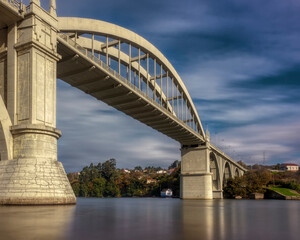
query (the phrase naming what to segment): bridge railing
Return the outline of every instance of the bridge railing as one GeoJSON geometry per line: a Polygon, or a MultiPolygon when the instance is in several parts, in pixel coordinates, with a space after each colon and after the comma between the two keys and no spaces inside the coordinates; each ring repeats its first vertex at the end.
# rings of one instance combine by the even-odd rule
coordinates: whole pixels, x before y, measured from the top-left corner
{"type": "Polygon", "coordinates": [[[18,9],[18,10],[20,14],[24,12],[25,10],[26,12],[26,7],[21,0],[21,2],[20,2],[16,0],[7,0],[8,3],[15,8],[18,9]]]}
{"type": "MultiPolygon", "coordinates": [[[[145,97],[149,101],[150,101],[157,106],[157,108],[163,109],[164,111],[173,116],[172,113],[168,112],[163,106],[150,97],[144,92],[139,88],[127,79],[121,75],[104,62],[95,56],[89,51],[85,48],[81,46],[76,42],[72,39],[70,38],[68,34],[60,33],[59,32],[59,36],[69,44],[73,47],[80,51],[81,53],[91,59],[107,71],[120,80],[145,97]]],[[[182,120],[179,119],[181,118],[176,117],[179,122],[180,122],[187,127],[191,131],[195,132],[196,134],[200,136],[199,132],[194,129],[187,124],[187,123],[182,120]]]]}
{"type": "MultiPolygon", "coordinates": [[[[113,75],[121,80],[128,85],[129,85],[137,91],[140,89],[138,88],[127,79],[122,76],[104,62],[98,58],[95,57],[91,52],[87,51],[87,49],[82,47],[68,36],[67,34],[60,33],[59,36],[72,46],[91,59],[113,75]]],[[[147,97],[145,93],[141,91],[139,91],[139,93],[146,97],[147,97]]],[[[149,98],[152,102],[156,103],[153,99],[149,98]]],[[[158,104],[157,104],[160,108],[162,106],[158,104]]]]}
{"type": "Polygon", "coordinates": [[[16,8],[19,9],[21,8],[21,3],[19,1],[15,0],[7,0],[8,2],[9,3],[16,8]]]}
{"type": "Polygon", "coordinates": [[[61,30],[61,33],[68,35],[70,39],[74,41],[73,46],[77,43],[86,49],[87,53],[92,59],[98,58],[111,67],[119,74],[137,87],[144,93],[162,106],[186,125],[204,137],[203,129],[198,115],[187,91],[186,91],[181,79],[177,77],[176,72],[172,72],[166,64],[149,50],[149,49],[128,40],[121,39],[117,36],[110,37],[106,34],[100,32],[92,33],[84,31],[80,32],[66,29],[68,30],[61,30]]]}

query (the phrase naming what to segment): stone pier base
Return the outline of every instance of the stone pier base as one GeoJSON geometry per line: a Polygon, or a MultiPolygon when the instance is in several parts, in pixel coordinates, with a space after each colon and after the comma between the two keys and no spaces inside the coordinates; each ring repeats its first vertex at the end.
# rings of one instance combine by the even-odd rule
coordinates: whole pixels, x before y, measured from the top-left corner
{"type": "Polygon", "coordinates": [[[210,172],[209,165],[209,150],[207,146],[200,146],[196,147],[181,147],[181,177],[180,188],[181,190],[180,195],[181,199],[213,199],[212,186],[212,175],[214,175],[210,172]]]}
{"type": "Polygon", "coordinates": [[[210,173],[203,173],[201,174],[181,174],[181,195],[181,199],[211,199],[213,198],[212,191],[212,182],[211,178],[212,178],[210,173]]]}
{"type": "Polygon", "coordinates": [[[62,164],[57,161],[31,159],[19,159],[17,160],[10,160],[0,161],[0,204],[7,205],[31,205],[76,204],[76,198],[67,177],[62,164]]]}
{"type": "Polygon", "coordinates": [[[216,199],[223,199],[223,191],[221,190],[213,190],[213,198],[216,199]]]}

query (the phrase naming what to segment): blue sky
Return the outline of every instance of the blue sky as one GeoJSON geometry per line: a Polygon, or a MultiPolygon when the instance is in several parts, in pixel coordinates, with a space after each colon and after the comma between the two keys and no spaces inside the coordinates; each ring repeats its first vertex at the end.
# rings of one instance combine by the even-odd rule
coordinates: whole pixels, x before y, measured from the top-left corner
{"type": "MultiPolygon", "coordinates": [[[[127,28],[144,37],[156,46],[171,62],[185,83],[197,109],[204,128],[207,126],[211,133],[212,141],[236,160],[242,160],[249,164],[259,163],[272,164],[280,162],[294,162],[300,164],[300,16],[300,2],[296,0],[267,0],[263,1],[253,0],[163,0],[140,1],[136,0],[87,0],[83,1],[65,0],[57,2],[57,11],[59,16],[68,16],[92,18],[107,21],[127,28]]],[[[175,160],[180,158],[180,144],[148,127],[58,80],[57,127],[62,130],[63,136],[59,141],[59,159],[64,165],[67,172],[78,171],[84,166],[92,162],[104,161],[112,157],[117,159],[118,168],[131,168],[137,165],[145,166],[152,165],[166,167],[175,160]]],[[[41,0],[42,4],[48,5],[48,1],[41,0]]]]}

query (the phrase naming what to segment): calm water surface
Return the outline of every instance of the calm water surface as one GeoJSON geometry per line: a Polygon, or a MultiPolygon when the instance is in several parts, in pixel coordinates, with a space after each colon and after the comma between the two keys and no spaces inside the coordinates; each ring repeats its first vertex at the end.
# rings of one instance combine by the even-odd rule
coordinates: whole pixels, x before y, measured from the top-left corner
{"type": "Polygon", "coordinates": [[[138,198],[100,199],[83,199],[79,198],[76,206],[12,207],[0,206],[0,239],[25,240],[30,239],[45,240],[60,239],[84,239],[123,240],[135,239],[148,240],[168,240],[193,239],[205,240],[216,239],[243,240],[253,239],[257,240],[264,239],[296,240],[300,239],[300,201],[262,200],[258,201],[250,200],[193,200],[138,198]]]}

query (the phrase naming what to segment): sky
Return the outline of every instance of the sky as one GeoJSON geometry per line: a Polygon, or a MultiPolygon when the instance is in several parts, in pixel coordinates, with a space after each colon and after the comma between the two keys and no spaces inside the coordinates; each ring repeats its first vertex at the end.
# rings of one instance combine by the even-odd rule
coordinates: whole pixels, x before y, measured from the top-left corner
{"type": "MultiPolygon", "coordinates": [[[[112,0],[57,0],[57,16],[81,17],[97,19],[113,23],[129,29],[144,37],[158,48],[168,59],[182,78],[194,102],[204,128],[208,128],[211,134],[212,142],[237,161],[241,160],[249,164],[274,164],[283,162],[300,163],[300,1],[296,0],[211,0],[112,0]]],[[[101,102],[58,80],[57,85],[57,126],[64,133],[58,144],[58,160],[62,162],[67,172],[79,171],[85,166],[115,157],[118,168],[132,168],[138,165],[145,167],[150,165],[167,167],[175,160],[180,159],[180,144],[101,102]]],[[[44,7],[48,8],[48,0],[41,0],[44,7]]]]}

